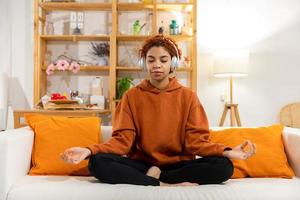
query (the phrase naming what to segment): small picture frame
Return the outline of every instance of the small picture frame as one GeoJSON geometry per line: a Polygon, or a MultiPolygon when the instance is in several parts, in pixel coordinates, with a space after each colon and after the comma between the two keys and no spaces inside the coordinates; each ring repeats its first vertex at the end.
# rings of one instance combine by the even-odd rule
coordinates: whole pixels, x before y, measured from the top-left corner
{"type": "Polygon", "coordinates": [[[74,11],[70,12],[70,28],[71,34],[75,35],[82,34],[83,34],[84,22],[84,12],[77,12],[74,11]]]}

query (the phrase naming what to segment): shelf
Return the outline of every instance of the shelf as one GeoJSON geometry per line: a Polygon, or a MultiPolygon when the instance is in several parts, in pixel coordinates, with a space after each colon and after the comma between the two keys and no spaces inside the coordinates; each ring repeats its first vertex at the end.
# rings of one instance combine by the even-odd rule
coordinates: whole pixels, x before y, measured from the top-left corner
{"type": "Polygon", "coordinates": [[[116,69],[120,71],[143,71],[143,69],[139,67],[127,67],[117,66],[116,69]]]}
{"type": "Polygon", "coordinates": [[[193,38],[193,36],[187,35],[167,35],[176,41],[187,41],[187,40],[191,41],[193,38]]]}
{"type": "MultiPolygon", "coordinates": [[[[77,73],[80,73],[80,71],[109,71],[110,67],[108,66],[81,66],[80,69],[81,70],[77,73]]],[[[45,66],[41,69],[44,71],[46,70],[47,66],[45,66]]],[[[58,72],[60,71],[58,70],[54,70],[58,72]]]]}
{"type": "MultiPolygon", "coordinates": [[[[117,38],[118,41],[144,41],[148,38],[152,36],[150,35],[151,36],[141,35],[118,35],[117,38]]],[[[168,37],[170,37],[176,41],[183,41],[192,40],[193,38],[193,36],[185,35],[168,35],[168,37]]]]}
{"type": "MultiPolygon", "coordinates": [[[[39,4],[39,6],[43,9],[48,11],[59,10],[69,10],[84,11],[88,10],[89,11],[93,10],[98,11],[96,10],[102,11],[104,10],[111,11],[112,7],[112,3],[95,3],[63,2],[44,2],[39,4]]],[[[193,3],[161,3],[157,4],[157,10],[162,11],[179,11],[190,12],[193,8],[193,3]]],[[[154,4],[132,3],[118,3],[117,6],[118,11],[129,11],[146,10],[150,10],[154,8],[154,4]]]]}
{"type": "Polygon", "coordinates": [[[120,11],[133,11],[150,10],[154,8],[153,4],[149,4],[137,3],[118,3],[117,8],[120,11]]]}
{"type": "Polygon", "coordinates": [[[180,67],[178,68],[177,68],[176,72],[190,72],[193,70],[190,68],[184,67],[180,67]]]}
{"type": "Polygon", "coordinates": [[[117,38],[118,41],[143,41],[152,36],[140,35],[118,35],[117,38]]]}
{"type": "Polygon", "coordinates": [[[37,114],[57,116],[80,117],[88,117],[93,116],[106,115],[112,112],[111,111],[111,110],[106,109],[100,110],[101,109],[95,110],[97,109],[79,110],[52,110],[36,109],[32,109],[30,110],[14,110],[14,128],[18,128],[26,126],[28,126],[24,119],[24,115],[31,113],[35,113],[37,114]]]}
{"type": "MultiPolygon", "coordinates": [[[[48,41],[74,41],[72,42],[81,41],[108,41],[110,40],[110,36],[84,35],[40,35],[41,39],[48,41]]],[[[142,35],[118,35],[117,38],[118,41],[143,41],[152,36],[142,35]]],[[[193,38],[193,36],[185,35],[167,35],[176,41],[187,40],[192,40],[193,38]]]]}
{"type": "Polygon", "coordinates": [[[108,66],[81,66],[80,69],[80,71],[109,71],[110,67],[108,66]]]}
{"type": "Polygon", "coordinates": [[[71,110],[53,110],[37,109],[34,109],[30,110],[17,110],[18,112],[35,113],[39,113],[56,114],[70,114],[75,113],[79,111],[80,111],[81,114],[95,113],[100,114],[105,114],[110,112],[110,110],[106,109],[101,109],[103,110],[97,109],[87,109],[71,110]]]}
{"type": "MultiPolygon", "coordinates": [[[[134,71],[132,72],[139,71],[143,71],[143,69],[139,67],[125,67],[119,66],[115,68],[120,71],[134,71]]],[[[177,68],[176,72],[188,72],[193,71],[191,70],[193,69],[184,67],[181,67],[177,68]]]]}
{"type": "Polygon", "coordinates": [[[157,10],[160,11],[176,11],[191,12],[193,9],[193,3],[161,3],[157,4],[157,10]]]}
{"type": "Polygon", "coordinates": [[[106,36],[88,35],[41,35],[40,38],[47,41],[70,41],[74,42],[81,41],[108,41],[110,40],[110,36],[106,36]]]}
{"type": "Polygon", "coordinates": [[[98,11],[109,10],[109,12],[112,8],[112,4],[110,3],[83,3],[65,2],[59,2],[61,3],[53,2],[44,2],[39,4],[39,6],[43,9],[48,11],[57,10],[74,10],[78,11],[93,10],[100,10],[98,11]]]}

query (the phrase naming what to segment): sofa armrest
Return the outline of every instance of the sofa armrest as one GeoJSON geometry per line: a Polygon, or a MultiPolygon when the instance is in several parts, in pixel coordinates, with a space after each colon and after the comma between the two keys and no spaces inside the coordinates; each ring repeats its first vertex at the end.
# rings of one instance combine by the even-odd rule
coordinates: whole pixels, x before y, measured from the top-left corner
{"type": "Polygon", "coordinates": [[[283,131],[283,138],[285,149],[290,165],[293,169],[297,177],[300,177],[300,134],[300,129],[294,128],[285,127],[283,131]]]}
{"type": "Polygon", "coordinates": [[[14,182],[21,177],[25,176],[28,172],[30,168],[31,160],[31,155],[33,143],[34,135],[33,131],[28,127],[24,127],[24,128],[9,130],[0,133],[0,158],[1,162],[0,167],[0,175],[1,179],[0,184],[0,199],[6,199],[6,196],[9,189],[14,182]]]}
{"type": "Polygon", "coordinates": [[[111,138],[112,134],[112,126],[101,126],[101,131],[103,142],[105,142],[109,140],[111,138]]]}

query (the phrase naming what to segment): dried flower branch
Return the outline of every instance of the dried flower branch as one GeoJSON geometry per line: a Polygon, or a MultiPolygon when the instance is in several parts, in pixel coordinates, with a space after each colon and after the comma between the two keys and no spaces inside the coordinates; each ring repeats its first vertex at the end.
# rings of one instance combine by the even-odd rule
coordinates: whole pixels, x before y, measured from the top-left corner
{"type": "Polygon", "coordinates": [[[92,48],[90,53],[93,55],[100,57],[109,56],[110,52],[110,46],[108,42],[96,43],[91,42],[92,48]]]}

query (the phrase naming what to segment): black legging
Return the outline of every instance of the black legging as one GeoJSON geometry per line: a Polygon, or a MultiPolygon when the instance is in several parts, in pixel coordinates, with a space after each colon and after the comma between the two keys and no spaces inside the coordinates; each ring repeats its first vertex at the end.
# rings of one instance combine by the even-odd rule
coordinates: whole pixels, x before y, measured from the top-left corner
{"type": "Polygon", "coordinates": [[[147,185],[151,185],[158,186],[160,181],[163,182],[173,184],[173,183],[188,182],[202,184],[219,184],[229,179],[233,173],[233,167],[232,163],[228,158],[222,157],[206,157],[188,161],[184,161],[159,168],[162,170],[159,180],[155,178],[146,175],[146,173],[152,165],[146,162],[138,160],[133,160],[129,158],[111,154],[100,153],[90,157],[89,164],[89,169],[90,173],[102,182],[113,184],[124,184],[147,185]]]}

